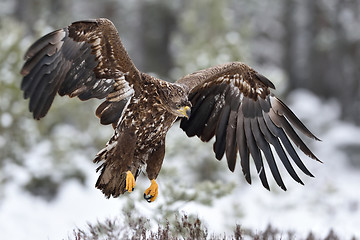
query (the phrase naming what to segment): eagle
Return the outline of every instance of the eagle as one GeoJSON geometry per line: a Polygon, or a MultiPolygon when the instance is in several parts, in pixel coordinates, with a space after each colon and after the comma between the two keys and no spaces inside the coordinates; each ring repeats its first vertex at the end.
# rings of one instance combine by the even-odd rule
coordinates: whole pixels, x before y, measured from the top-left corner
{"type": "Polygon", "coordinates": [[[98,153],[93,161],[99,164],[97,171],[99,176],[95,186],[103,192],[106,197],[117,197],[126,192],[132,192],[135,186],[135,182],[140,173],[144,172],[150,180],[150,187],[145,190],[144,197],[148,202],[153,202],[158,197],[158,185],[156,181],[162,165],[165,153],[165,137],[171,126],[178,120],[188,137],[196,136],[206,143],[214,137],[213,149],[216,159],[221,160],[225,154],[229,170],[234,171],[238,157],[246,181],[251,184],[250,167],[250,159],[252,158],[262,184],[266,189],[270,190],[264,166],[265,160],[274,179],[280,189],[286,189],[273,154],[274,149],[288,173],[297,183],[304,184],[293,167],[294,163],[306,175],[313,177],[295,151],[293,144],[311,158],[320,161],[312,152],[298,135],[299,132],[310,138],[318,140],[285,104],[269,90],[275,88],[271,81],[244,63],[236,62],[222,64],[187,75],[173,83],[162,80],[139,71],[131,60],[122,43],[117,30],[110,20],[103,18],[79,21],[45,35],[30,46],[24,57],[25,62],[21,70],[22,78],[21,87],[25,99],[29,99],[29,109],[35,119],[39,120],[47,114],[56,95],[74,97],[84,101],[92,98],[105,99],[96,110],[96,115],[104,125],[111,124],[114,130],[113,135],[104,148],[98,153]]]}

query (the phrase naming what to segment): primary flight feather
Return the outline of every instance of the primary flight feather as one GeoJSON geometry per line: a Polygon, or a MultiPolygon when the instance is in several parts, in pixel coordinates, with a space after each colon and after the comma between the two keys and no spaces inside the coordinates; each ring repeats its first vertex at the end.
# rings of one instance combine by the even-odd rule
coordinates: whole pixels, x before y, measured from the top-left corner
{"type": "Polygon", "coordinates": [[[35,119],[40,119],[47,114],[56,94],[79,98],[84,101],[93,98],[105,99],[95,112],[102,124],[112,124],[115,132],[104,148],[95,156],[94,163],[101,163],[97,170],[101,173],[95,185],[108,197],[116,197],[127,191],[132,192],[136,179],[141,172],[142,167],[146,166],[146,172],[151,184],[144,194],[145,199],[150,202],[154,201],[158,194],[158,186],[155,180],[161,168],[165,152],[165,137],[169,129],[177,119],[181,118],[180,126],[189,137],[196,136],[207,142],[215,136],[213,148],[216,158],[220,160],[225,154],[229,170],[234,171],[238,154],[240,158],[240,164],[246,180],[251,184],[250,169],[250,154],[254,161],[257,172],[264,187],[269,189],[264,164],[265,159],[276,182],[282,189],[286,190],[270,145],[272,145],[285,168],[294,180],[303,184],[293,167],[293,163],[307,175],[312,176],[295,151],[293,144],[311,158],[318,160],[294,130],[295,128],[306,136],[318,140],[283,102],[269,91],[274,87],[271,81],[245,64],[238,62],[227,63],[190,74],[173,83],[161,80],[139,71],[132,62],[123,45],[116,29],[110,20],[102,18],[94,20],[78,21],[65,28],[49,33],[34,43],[25,54],[25,63],[21,71],[23,78],[21,85],[25,98],[30,98],[29,108],[35,119]]]}

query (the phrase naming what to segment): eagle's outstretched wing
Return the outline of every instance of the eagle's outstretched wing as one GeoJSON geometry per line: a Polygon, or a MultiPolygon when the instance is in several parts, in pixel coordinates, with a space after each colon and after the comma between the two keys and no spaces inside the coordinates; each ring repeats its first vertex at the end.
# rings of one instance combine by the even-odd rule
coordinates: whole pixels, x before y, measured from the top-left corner
{"type": "Polygon", "coordinates": [[[307,155],[312,158],[318,160],[296,133],[293,128],[294,127],[310,138],[317,139],[282,101],[270,93],[270,89],[275,87],[269,80],[246,65],[241,63],[230,63],[203,70],[188,75],[177,81],[189,91],[189,99],[192,103],[191,116],[189,120],[182,118],[180,126],[189,137],[197,135],[202,141],[209,141],[214,135],[216,139],[213,148],[217,159],[221,159],[225,153],[229,169],[234,172],[238,151],[240,156],[242,169],[247,181],[251,183],[250,173],[249,154],[254,159],[255,165],[263,186],[269,189],[263,163],[262,152],[269,166],[271,172],[276,182],[282,189],[286,190],[269,144],[273,146],[284,166],[294,180],[303,184],[290,162],[286,153],[290,156],[298,167],[307,175],[312,176],[295,151],[289,139],[307,155]]]}
{"type": "Polygon", "coordinates": [[[139,85],[141,77],[122,44],[115,26],[108,19],[98,19],[75,22],[67,27],[51,32],[34,43],[25,54],[25,63],[21,71],[23,78],[21,85],[25,98],[30,98],[29,108],[35,118],[39,119],[45,116],[49,109],[56,94],[62,95],[76,96],[83,100],[94,98],[108,98],[97,109],[96,114],[100,117],[103,124],[116,124],[128,99],[133,95],[139,85]]]}

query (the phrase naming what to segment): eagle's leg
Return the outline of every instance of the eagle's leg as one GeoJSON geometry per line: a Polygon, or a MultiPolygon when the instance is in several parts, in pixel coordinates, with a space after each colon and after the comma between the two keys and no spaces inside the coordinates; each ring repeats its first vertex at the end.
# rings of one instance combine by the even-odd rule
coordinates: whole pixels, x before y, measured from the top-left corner
{"type": "Polygon", "coordinates": [[[164,140],[160,143],[158,148],[153,150],[147,161],[146,173],[151,183],[150,187],[144,192],[144,198],[149,202],[153,202],[157,198],[158,192],[158,185],[155,180],[157,178],[161,168],[164,157],[165,151],[165,147],[164,140]]]}
{"type": "Polygon", "coordinates": [[[158,185],[155,180],[156,179],[152,179],[151,182],[151,184],[149,188],[145,190],[144,195],[145,201],[146,199],[149,203],[155,201],[156,197],[157,199],[158,191],[158,185]]]}
{"type": "Polygon", "coordinates": [[[132,173],[130,172],[132,171],[127,171],[126,176],[126,189],[129,193],[132,192],[135,186],[135,179],[132,173]]]}

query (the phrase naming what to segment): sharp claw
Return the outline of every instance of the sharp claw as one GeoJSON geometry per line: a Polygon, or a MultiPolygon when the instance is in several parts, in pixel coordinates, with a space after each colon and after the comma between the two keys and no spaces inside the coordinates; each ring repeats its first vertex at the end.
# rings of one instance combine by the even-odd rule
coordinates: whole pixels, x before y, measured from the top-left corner
{"type": "Polygon", "coordinates": [[[158,186],[155,180],[153,180],[155,179],[151,180],[151,184],[149,188],[145,190],[144,197],[145,200],[150,203],[151,202],[155,201],[156,197],[157,199],[158,191],[158,186]]]}
{"type": "Polygon", "coordinates": [[[150,203],[151,201],[152,203],[151,199],[155,196],[149,195],[148,196],[145,192],[144,195],[144,199],[148,202],[150,203]]]}
{"type": "Polygon", "coordinates": [[[145,193],[144,193],[144,198],[147,200],[152,198],[154,196],[150,195],[149,195],[145,193]]]}

